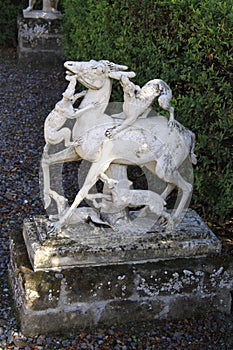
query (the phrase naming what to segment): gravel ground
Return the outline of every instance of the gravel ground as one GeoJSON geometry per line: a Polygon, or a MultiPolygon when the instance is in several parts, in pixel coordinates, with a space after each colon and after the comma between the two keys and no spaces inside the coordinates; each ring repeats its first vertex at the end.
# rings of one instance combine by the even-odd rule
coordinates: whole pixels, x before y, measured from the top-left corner
{"type": "Polygon", "coordinates": [[[14,61],[4,63],[4,59],[0,59],[0,77],[1,85],[0,98],[1,132],[0,143],[2,151],[1,164],[2,173],[0,187],[1,229],[0,243],[0,349],[90,349],[122,349],[126,350],[131,349],[195,349],[199,350],[210,349],[233,349],[233,315],[209,314],[203,319],[188,319],[169,322],[165,321],[150,323],[141,323],[136,326],[128,325],[109,325],[109,329],[96,329],[68,334],[64,337],[47,335],[30,338],[25,337],[21,332],[15,316],[12,299],[7,281],[7,266],[9,258],[9,235],[11,230],[22,227],[23,219],[31,215],[44,213],[39,193],[39,182],[38,175],[42,151],[44,143],[43,136],[43,121],[59,99],[66,86],[63,67],[48,70],[44,68],[39,70],[31,68],[18,68],[14,61]]]}

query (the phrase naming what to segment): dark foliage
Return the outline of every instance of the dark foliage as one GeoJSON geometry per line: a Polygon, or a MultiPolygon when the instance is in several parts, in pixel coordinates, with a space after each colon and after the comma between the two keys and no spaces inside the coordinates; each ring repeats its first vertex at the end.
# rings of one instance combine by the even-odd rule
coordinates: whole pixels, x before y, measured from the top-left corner
{"type": "Polygon", "coordinates": [[[8,47],[12,46],[16,46],[17,40],[17,16],[21,13],[23,8],[26,8],[27,4],[26,0],[21,1],[19,0],[0,0],[1,15],[0,18],[0,45],[8,47]]]}

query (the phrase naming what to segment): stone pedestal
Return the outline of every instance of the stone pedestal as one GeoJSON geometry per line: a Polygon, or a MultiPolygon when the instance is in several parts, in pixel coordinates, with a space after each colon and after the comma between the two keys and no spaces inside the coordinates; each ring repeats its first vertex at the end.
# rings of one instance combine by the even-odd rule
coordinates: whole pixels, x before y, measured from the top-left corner
{"type": "Polygon", "coordinates": [[[59,11],[55,12],[40,10],[33,10],[31,11],[23,10],[23,17],[26,18],[31,18],[38,19],[40,18],[48,20],[52,20],[61,18],[61,12],[59,11]]]}
{"type": "Polygon", "coordinates": [[[86,223],[80,223],[75,225],[71,225],[57,236],[50,232],[48,220],[44,217],[35,217],[29,220],[25,220],[24,224],[23,235],[25,240],[30,261],[35,272],[36,271],[81,266],[93,266],[119,264],[140,263],[144,262],[178,258],[200,257],[221,251],[221,245],[219,241],[209,228],[205,225],[195,211],[188,210],[183,219],[182,223],[178,225],[174,232],[167,232],[159,227],[149,228],[148,222],[150,218],[146,218],[137,219],[137,225],[130,223],[125,223],[124,227],[119,231],[108,228],[99,227],[86,223]]]}
{"type": "Polygon", "coordinates": [[[71,329],[120,323],[136,323],[135,314],[140,321],[150,321],[156,319],[172,319],[199,315],[212,311],[231,312],[231,291],[233,287],[233,263],[220,255],[221,245],[215,236],[203,223],[196,213],[191,211],[186,219],[193,223],[193,227],[186,227],[186,233],[189,238],[180,233],[180,238],[158,236],[156,240],[150,236],[141,238],[130,235],[125,237],[124,244],[112,231],[112,249],[110,249],[110,235],[102,233],[83,231],[79,238],[69,237],[70,245],[65,247],[64,237],[45,239],[46,231],[44,218],[36,218],[24,223],[24,232],[28,253],[21,233],[12,232],[11,241],[11,257],[9,270],[13,293],[21,324],[21,329],[26,335],[47,334],[51,332],[57,332],[64,333],[71,329]],[[199,233],[195,233],[195,225],[199,227],[199,233]],[[93,234],[101,236],[94,240],[93,234]],[[40,253],[44,258],[44,262],[39,257],[40,253]],[[30,260],[35,267],[33,271],[30,260]]]}
{"type": "Polygon", "coordinates": [[[61,19],[56,16],[40,16],[36,15],[32,18],[33,13],[43,12],[41,11],[31,11],[30,14],[30,18],[26,18],[19,16],[17,21],[18,29],[18,62],[25,65],[29,64],[35,66],[40,66],[44,64],[52,65],[57,64],[61,64],[64,60],[64,55],[62,45],[62,35],[60,31],[61,19]]]}

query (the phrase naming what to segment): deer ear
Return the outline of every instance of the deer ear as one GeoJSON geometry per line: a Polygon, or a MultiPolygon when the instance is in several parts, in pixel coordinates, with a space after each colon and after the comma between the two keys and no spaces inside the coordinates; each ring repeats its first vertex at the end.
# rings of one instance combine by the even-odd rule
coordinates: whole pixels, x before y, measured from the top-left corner
{"type": "Polygon", "coordinates": [[[105,72],[106,71],[106,67],[102,64],[99,64],[94,67],[92,68],[95,69],[98,74],[101,74],[105,72]]]}
{"type": "Polygon", "coordinates": [[[116,72],[112,71],[114,72],[109,72],[108,76],[113,79],[120,80],[121,76],[121,73],[120,72],[116,72]]]}

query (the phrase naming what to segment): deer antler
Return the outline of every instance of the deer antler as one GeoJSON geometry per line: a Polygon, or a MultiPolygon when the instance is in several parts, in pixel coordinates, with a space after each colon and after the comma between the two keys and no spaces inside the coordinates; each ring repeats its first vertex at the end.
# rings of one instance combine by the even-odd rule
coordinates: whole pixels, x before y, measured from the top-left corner
{"type": "Polygon", "coordinates": [[[128,69],[128,66],[123,65],[119,65],[114,63],[107,60],[101,60],[103,61],[99,61],[104,63],[107,64],[111,71],[119,71],[123,70],[123,71],[128,69]]]}

